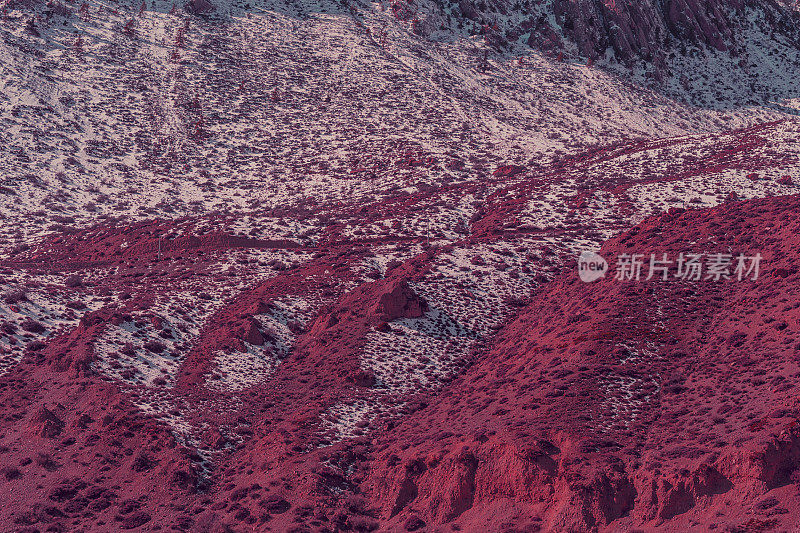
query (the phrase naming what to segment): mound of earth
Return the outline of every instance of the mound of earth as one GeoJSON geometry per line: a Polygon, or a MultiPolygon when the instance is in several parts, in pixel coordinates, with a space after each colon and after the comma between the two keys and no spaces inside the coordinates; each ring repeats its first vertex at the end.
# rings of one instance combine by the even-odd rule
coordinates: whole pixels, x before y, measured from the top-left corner
{"type": "Polygon", "coordinates": [[[797,196],[723,205],[710,210],[679,210],[645,220],[641,225],[605,243],[599,253],[607,259],[637,252],[677,258],[680,253],[763,255],[760,278],[689,281],[674,279],[623,281],[610,276],[591,284],[578,279],[576,265],[537,293],[515,321],[502,330],[488,355],[442,392],[431,405],[408,418],[375,444],[376,458],[367,486],[386,523],[400,529],[405,523],[450,524],[462,530],[502,531],[502,524],[515,524],[516,530],[569,531],[604,530],[776,530],[791,528],[800,509],[800,404],[798,400],[800,307],[797,283],[800,261],[797,248],[800,200],[797,196]]]}

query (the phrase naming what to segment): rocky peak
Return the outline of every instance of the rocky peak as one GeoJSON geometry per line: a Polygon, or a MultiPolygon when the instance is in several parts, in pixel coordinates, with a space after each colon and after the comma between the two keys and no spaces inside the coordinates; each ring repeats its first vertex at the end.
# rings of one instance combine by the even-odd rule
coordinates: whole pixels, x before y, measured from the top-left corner
{"type": "Polygon", "coordinates": [[[735,55],[746,38],[742,33],[751,23],[758,24],[767,34],[780,33],[792,36],[800,25],[797,9],[788,2],[772,0],[757,2],[753,0],[651,0],[638,1],[620,0],[550,0],[534,6],[524,2],[517,2],[512,6],[492,2],[460,0],[458,9],[466,18],[482,23],[514,19],[508,15],[518,12],[530,16],[517,28],[507,28],[506,35],[512,41],[529,32],[527,44],[538,49],[574,51],[584,57],[595,59],[605,56],[608,51],[613,51],[617,59],[626,62],[637,60],[659,61],[661,57],[676,48],[697,45],[720,51],[732,51],[735,55]]]}

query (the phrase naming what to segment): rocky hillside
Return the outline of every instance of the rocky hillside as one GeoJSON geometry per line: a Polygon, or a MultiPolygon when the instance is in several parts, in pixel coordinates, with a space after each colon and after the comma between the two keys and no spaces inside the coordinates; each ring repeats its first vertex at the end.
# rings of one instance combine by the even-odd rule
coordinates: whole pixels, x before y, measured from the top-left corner
{"type": "Polygon", "coordinates": [[[533,303],[499,334],[488,354],[438,396],[434,404],[406,419],[377,444],[377,467],[372,473],[371,490],[389,524],[455,523],[464,531],[502,531],[497,516],[525,531],[654,530],[775,531],[792,527],[800,510],[797,490],[800,485],[800,404],[795,393],[800,375],[796,340],[800,322],[796,285],[800,262],[793,250],[800,221],[797,215],[800,198],[796,197],[728,204],[708,211],[678,209],[651,219],[605,244],[600,252],[606,258],[643,251],[673,256],[694,249],[712,253],[763,253],[765,263],[759,280],[662,281],[622,282],[609,277],[590,285],[579,280],[572,269],[533,294],[533,303]]]}
{"type": "Polygon", "coordinates": [[[781,525],[792,509],[793,441],[779,435],[770,449],[771,431],[792,425],[791,368],[779,364],[791,345],[791,305],[792,251],[800,159],[793,141],[800,125],[786,120],[733,133],[608,146],[535,169],[502,164],[480,183],[468,181],[415,191],[394,190],[382,202],[181,217],[175,220],[106,219],[83,231],[54,230],[1,263],[4,291],[0,309],[0,405],[5,413],[0,440],[2,522],[24,532],[48,528],[216,531],[218,527],[266,531],[417,530],[426,526],[501,529],[504,523],[559,530],[616,529],[626,524],[682,530],[693,524],[747,524],[748,494],[758,495],[758,520],[781,525]],[[581,284],[575,273],[574,257],[639,224],[604,247],[605,254],[638,249],[762,250],[770,266],[759,284],[581,284]],[[305,220],[313,224],[303,239],[289,231],[305,220]],[[712,521],[708,517],[724,506],[732,510],[712,521]],[[290,232],[284,239],[266,223],[290,232]],[[646,217],[672,209],[663,219],[646,217]],[[757,204],[747,198],[776,197],[757,204]]]}
{"type": "Polygon", "coordinates": [[[797,51],[800,40],[800,15],[795,3],[774,1],[719,0],[699,2],[688,0],[651,0],[632,2],[625,0],[549,0],[545,2],[462,1],[419,8],[420,3],[394,2],[395,13],[407,18],[413,15],[420,32],[435,34],[446,26],[481,36],[490,48],[504,53],[519,53],[529,47],[568,60],[601,64],[615,72],[633,74],[638,83],[656,87],[668,94],[704,106],[721,107],[746,105],[755,101],[770,102],[799,96],[790,78],[799,65],[797,51]]]}
{"type": "Polygon", "coordinates": [[[671,13],[653,8],[549,2],[514,6],[484,3],[195,0],[189,3],[13,0],[0,4],[0,503],[0,531],[323,531],[721,529],[736,531],[785,527],[795,515],[794,287],[797,265],[793,253],[800,166],[794,48],[779,4],[719,6],[717,15],[688,5],[671,13]],[[652,251],[762,251],[769,266],[758,283],[582,284],[575,274],[575,257],[600,247],[605,254],[652,247],[652,251]],[[651,31],[671,41],[645,54],[631,42],[651,31]],[[659,53],[667,66],[656,77],[659,53]]]}
{"type": "Polygon", "coordinates": [[[799,15],[794,8],[773,1],[717,0],[702,2],[687,0],[654,0],[639,2],[608,0],[552,0],[552,11],[556,24],[584,56],[595,59],[605,56],[609,49],[621,60],[626,62],[638,58],[650,61],[664,61],[666,56],[680,50],[685,54],[689,47],[704,46],[719,52],[729,52],[734,57],[741,54],[748,46],[749,31],[759,29],[776,38],[783,38],[796,43],[799,15]]]}

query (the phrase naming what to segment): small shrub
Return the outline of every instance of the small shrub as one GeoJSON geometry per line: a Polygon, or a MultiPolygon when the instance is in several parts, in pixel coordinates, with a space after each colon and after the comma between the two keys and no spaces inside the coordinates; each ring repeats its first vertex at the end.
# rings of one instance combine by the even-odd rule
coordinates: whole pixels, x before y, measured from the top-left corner
{"type": "Polygon", "coordinates": [[[66,287],[70,288],[74,288],[82,286],[83,284],[82,278],[76,274],[75,275],[71,275],[66,278],[65,283],[66,287]]]}
{"type": "Polygon", "coordinates": [[[22,477],[22,473],[18,468],[14,467],[3,467],[2,472],[6,480],[11,481],[22,477]]]}
{"type": "Polygon", "coordinates": [[[3,298],[6,303],[13,305],[24,301],[28,301],[25,291],[21,290],[13,290],[6,293],[3,298]]]}
{"type": "Polygon", "coordinates": [[[31,319],[27,319],[22,322],[21,326],[23,330],[33,333],[38,334],[46,331],[45,326],[38,322],[31,319]]]}
{"type": "Polygon", "coordinates": [[[164,344],[158,341],[152,340],[147,342],[143,345],[145,349],[151,352],[156,353],[161,353],[167,348],[164,344]]]}
{"type": "Polygon", "coordinates": [[[72,300],[66,304],[66,308],[67,307],[74,310],[83,310],[87,308],[87,307],[82,301],[76,300],[72,300]]]}

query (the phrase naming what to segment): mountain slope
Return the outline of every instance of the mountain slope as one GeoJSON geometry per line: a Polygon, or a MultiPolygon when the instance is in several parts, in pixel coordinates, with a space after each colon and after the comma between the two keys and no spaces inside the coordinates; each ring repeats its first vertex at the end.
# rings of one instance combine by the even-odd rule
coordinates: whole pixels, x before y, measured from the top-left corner
{"type": "MultiPolygon", "coordinates": [[[[335,4],[296,8],[279,3],[245,9],[234,5],[210,19],[191,16],[158,3],[142,11],[139,4],[110,7],[88,2],[83,9],[56,10],[34,3],[34,20],[27,7],[10,10],[2,22],[2,147],[3,241],[11,248],[58,225],[84,227],[103,216],[123,216],[138,220],[214,211],[245,212],[261,204],[302,205],[310,196],[322,203],[347,202],[396,187],[434,186],[456,179],[476,179],[504,162],[527,164],[602,143],[728,130],[786,116],[776,109],[762,106],[708,112],[623,81],[611,72],[562,63],[534,53],[520,63],[507,56],[490,56],[488,70],[481,72],[483,44],[467,39],[438,43],[415,36],[383,10],[351,13],[335,4]],[[413,164],[387,175],[390,165],[434,157],[424,168],[413,164]],[[37,36],[26,29],[26,19],[35,21],[37,36]]],[[[737,98],[736,89],[719,89],[737,98]]]]}
{"type": "Polygon", "coordinates": [[[628,244],[694,246],[700,236],[749,237],[781,265],[781,284],[794,280],[789,249],[800,169],[797,119],[792,115],[794,46],[788,32],[759,14],[779,8],[740,7],[749,22],[730,22],[730,37],[747,44],[771,94],[750,83],[757,70],[688,37],[674,38],[676,71],[656,80],[654,58],[619,63],[609,51],[588,65],[552,10],[575,8],[561,1],[536,4],[546,24],[504,46],[498,33],[528,24],[522,7],[509,6],[497,29],[471,26],[468,3],[445,6],[436,3],[194,2],[187,4],[5,2],[0,10],[0,371],[0,523],[12,530],[316,531],[526,526],[546,529],[707,527],[711,511],[730,527],[781,526],[793,515],[794,437],[769,441],[771,428],[792,424],[793,406],[780,417],[766,407],[788,402],[794,369],[774,365],[775,354],[791,354],[791,324],[762,317],[769,334],[758,337],[753,297],[771,306],[790,306],[765,285],[692,287],[678,298],[667,286],[641,294],[632,286],[577,286],[573,259],[608,242],[606,251],[628,244]],[[681,350],[642,348],[642,338],[660,342],[664,316],[681,350]],[[721,382],[704,370],[730,354],[741,364],[721,382]],[[734,309],[729,324],[708,314],[724,303],[734,309]],[[708,424],[719,428],[711,445],[692,424],[708,424]],[[581,316],[573,298],[587,298],[598,308],[581,316]],[[702,383],[679,379],[684,360],[702,383]],[[606,351],[609,336],[636,352],[606,351]],[[687,443],[678,449],[662,444],[673,433],[687,443]],[[768,496],[752,510],[742,495],[768,496]],[[551,50],[538,41],[554,36],[564,42],[551,50]],[[687,68],[717,58],[710,72],[687,68]],[[740,404],[712,395],[717,386],[740,404]],[[722,338],[702,336],[714,327],[722,338]]]}
{"type": "Polygon", "coordinates": [[[379,458],[372,479],[373,492],[390,524],[402,524],[415,517],[431,525],[452,522],[467,530],[502,531],[498,517],[520,527],[529,522],[533,530],[617,530],[639,527],[658,530],[785,528],[793,524],[797,510],[798,412],[795,383],[800,376],[793,333],[800,327],[794,284],[800,265],[794,252],[799,197],[727,204],[710,210],[681,211],[653,218],[605,244],[600,253],[609,259],[623,253],[669,253],[672,258],[687,251],[764,254],[763,275],[757,280],[620,282],[609,277],[595,284],[582,283],[570,270],[534,294],[531,305],[502,331],[485,357],[440,394],[433,404],[411,416],[376,444],[379,458]]]}

